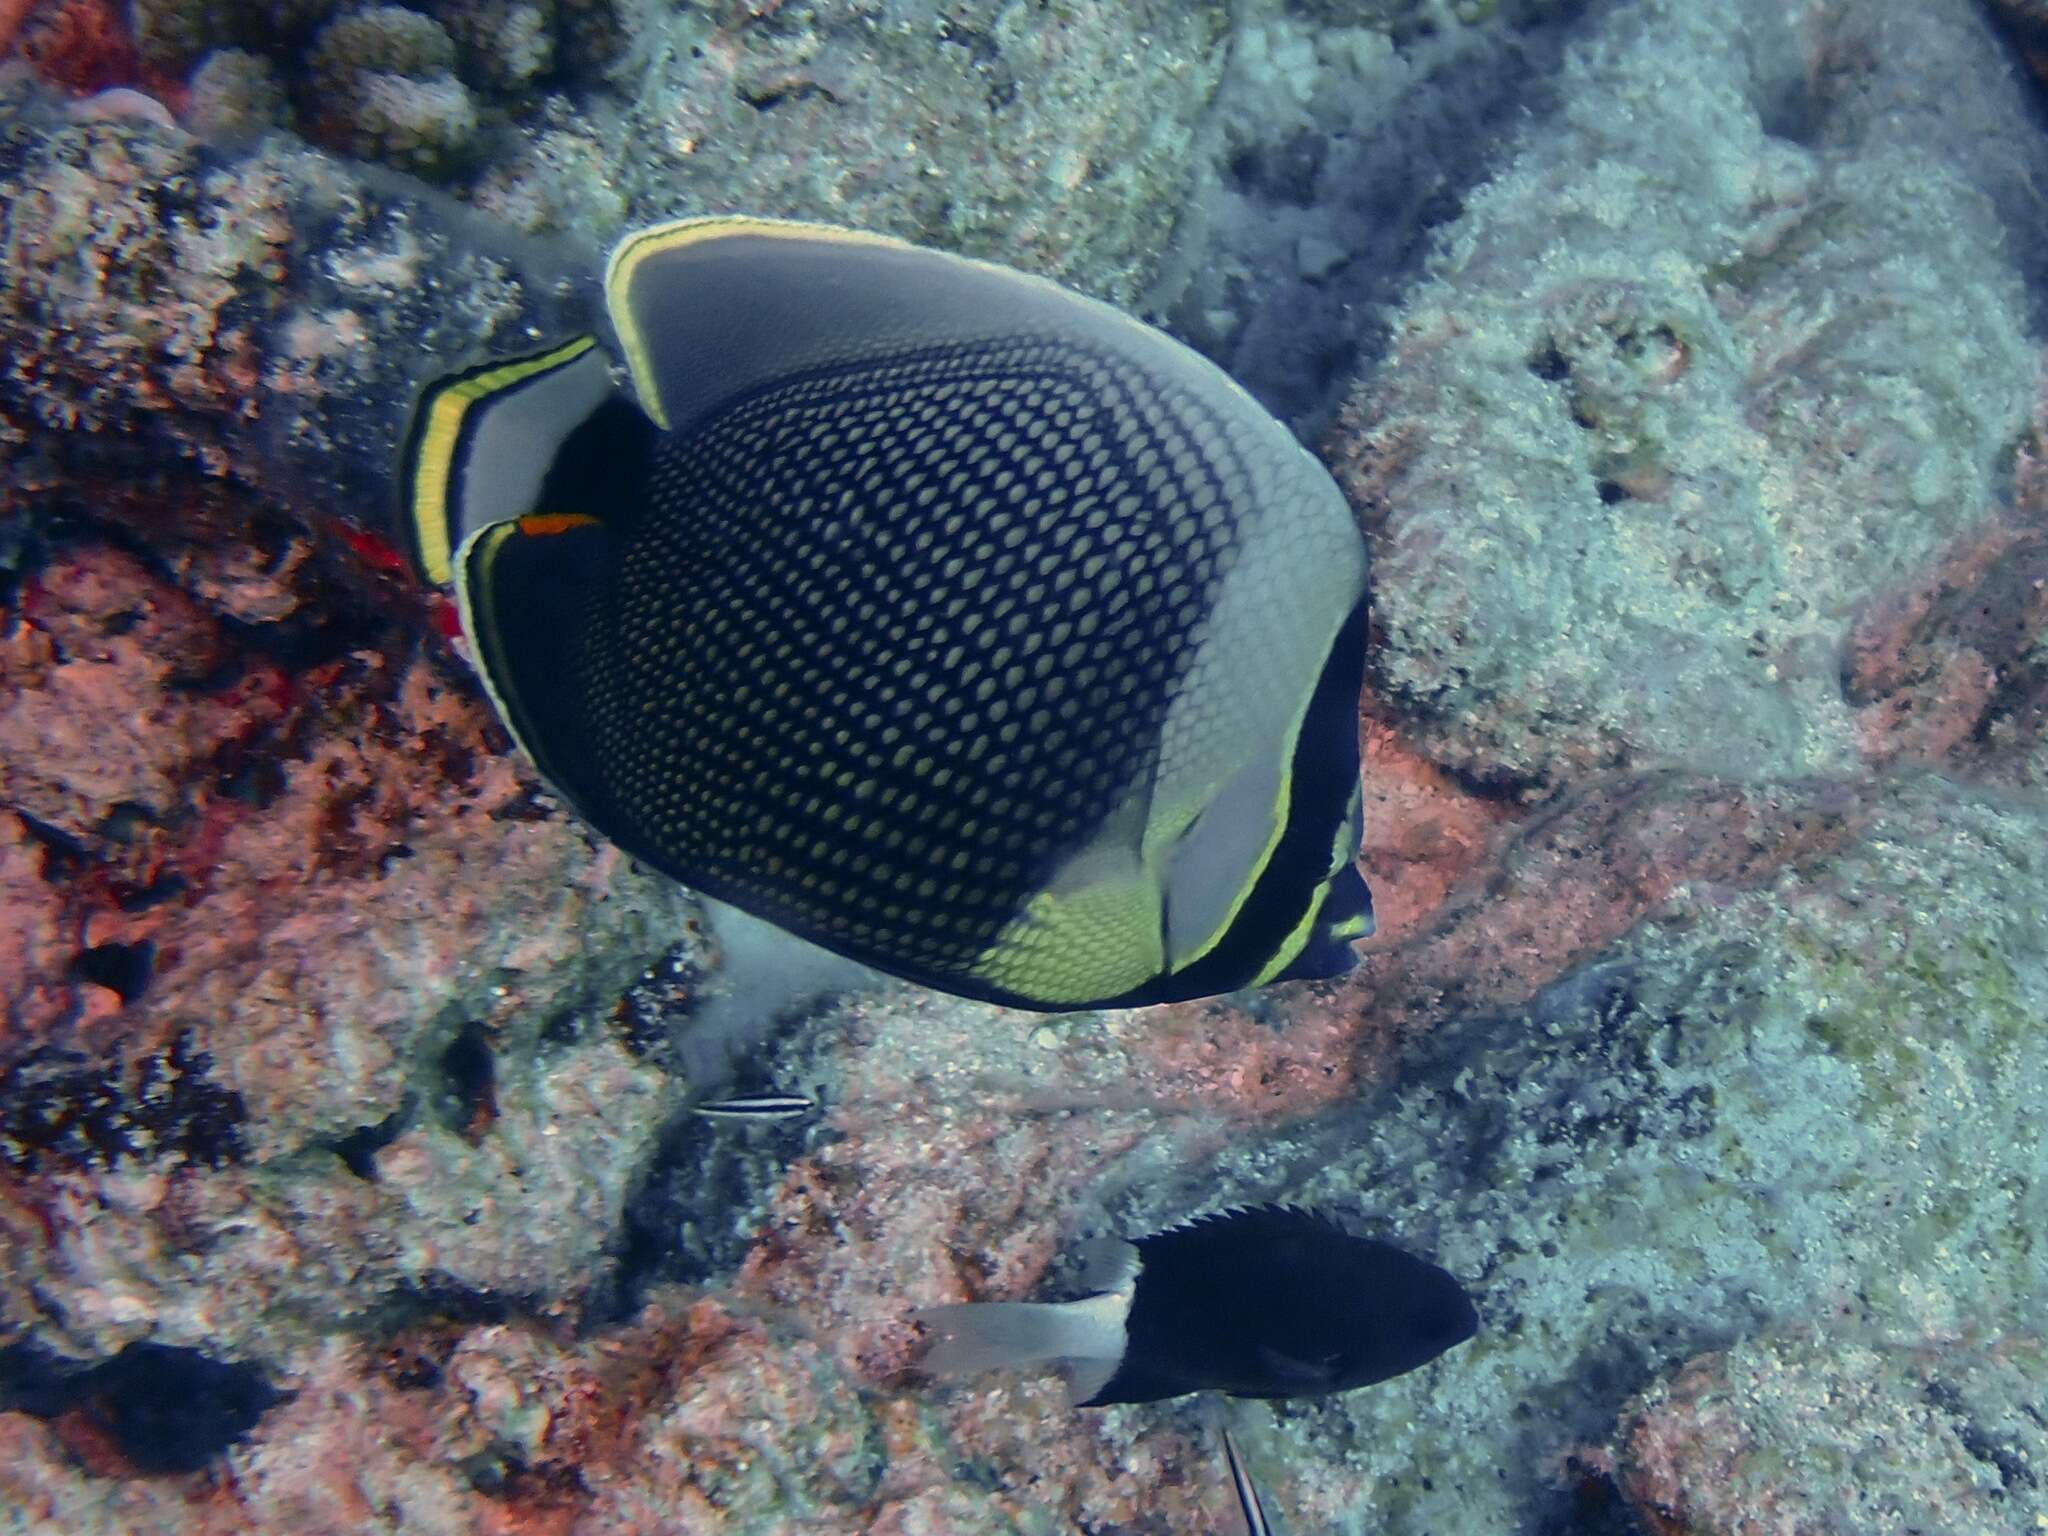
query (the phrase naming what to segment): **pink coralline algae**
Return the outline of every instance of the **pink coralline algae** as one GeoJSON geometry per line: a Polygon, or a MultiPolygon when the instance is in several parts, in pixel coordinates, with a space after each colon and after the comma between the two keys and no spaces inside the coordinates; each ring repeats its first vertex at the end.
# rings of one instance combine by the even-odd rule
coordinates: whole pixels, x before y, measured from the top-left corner
{"type": "MultiPolygon", "coordinates": [[[[1667,775],[1603,778],[1527,817],[1496,845],[1417,931],[1392,948],[1368,947],[1359,969],[1337,988],[1331,1005],[1348,1017],[1372,1021],[1357,1037],[1363,1046],[1411,1037],[1448,1013],[1514,1008],[1699,888],[1729,892],[1766,886],[1789,865],[1839,849],[1860,820],[1854,798],[1840,787],[1819,782],[1790,792],[1667,775]]],[[[1462,816],[1445,835],[1462,837],[1462,816]]],[[[1426,818],[1411,835],[1429,837],[1426,818]]]]}
{"type": "MultiPolygon", "coordinates": [[[[1008,1028],[1030,1027],[1021,1017],[898,995],[847,1004],[825,1021],[846,1033],[840,1093],[824,1146],[795,1162],[750,1223],[753,1248],[722,1295],[656,1286],[632,1320],[579,1343],[562,1324],[424,1319],[364,1344],[322,1343],[297,1356],[291,1397],[226,1454],[222,1472],[185,1478],[181,1506],[78,1470],[66,1427],[1,1418],[20,1452],[0,1486],[20,1506],[61,1522],[91,1498],[111,1497],[132,1530],[407,1530],[431,1511],[456,1528],[512,1532],[951,1531],[1076,1519],[1159,1533],[1203,1528],[1227,1507],[1198,1424],[1129,1413],[1073,1415],[1056,1380],[1001,1379],[932,1397],[918,1384],[912,1302],[1029,1293],[1047,1278],[1082,1192],[1134,1151],[1161,1167],[1223,1140],[1223,1120],[1247,1113],[1241,1085],[1199,1081],[1157,1057],[1138,1014],[1069,1021],[1038,1072],[1020,1079],[1008,1028]]],[[[1314,1071],[1324,1031],[1189,1009],[1171,1024],[1214,1032],[1220,1049],[1258,1029],[1275,1033],[1274,1061],[1296,1061],[1317,1095],[1343,1091],[1343,1056],[1314,1071]]],[[[339,1208],[328,1219],[337,1233],[368,1223],[339,1208]]],[[[119,1457],[107,1453],[101,1474],[119,1476],[119,1457]]]]}
{"type": "Polygon", "coordinates": [[[79,95],[137,83],[143,72],[122,8],[111,0],[0,0],[0,56],[4,56],[11,40],[22,58],[46,81],[79,95]]]}
{"type": "Polygon", "coordinates": [[[36,0],[0,0],[0,53],[4,53],[13,43],[22,23],[34,6],[36,0]]]}
{"type": "Polygon", "coordinates": [[[1399,732],[1369,693],[1362,708],[1361,747],[1365,787],[1365,857],[1374,872],[1372,883],[1377,935],[1385,942],[1404,938],[1422,926],[1458,883],[1482,863],[1496,828],[1517,818],[1517,807],[1459,786],[1436,764],[1402,740],[1399,732]]]}
{"type": "MultiPolygon", "coordinates": [[[[566,890],[576,908],[605,899],[623,872],[566,827],[533,814],[531,791],[473,700],[423,655],[399,662],[364,647],[298,665],[234,652],[217,614],[129,555],[87,546],[57,559],[30,580],[5,618],[6,670],[0,734],[35,747],[6,755],[0,784],[11,811],[1,866],[25,905],[19,929],[43,961],[7,972],[6,1067],[20,1106],[32,1052],[137,1061],[184,1036],[205,1041],[221,1085],[242,1098],[257,1154],[380,1118],[397,1105],[409,1031],[478,990],[490,969],[533,970],[579,927],[573,910],[553,911],[566,890]],[[528,889],[528,913],[486,912],[474,896],[482,860],[509,891],[528,889]]],[[[92,1145],[46,1123],[46,1148],[11,1115],[12,1154],[118,1158],[120,1147],[92,1145]]]]}
{"type": "Polygon", "coordinates": [[[602,1038],[535,1056],[550,1011],[613,994],[637,960],[676,941],[684,903],[548,810],[452,664],[371,617],[350,555],[254,518],[240,553],[221,558],[164,531],[147,557],[87,539],[51,552],[0,614],[0,894],[8,902],[0,985],[0,1214],[11,1258],[0,1274],[0,1314],[11,1331],[42,1324],[85,1357],[147,1335],[209,1348],[280,1347],[293,1308],[315,1293],[341,1314],[370,1304],[380,1288],[450,1282],[490,1288],[593,1275],[625,1174],[579,1163],[603,1131],[651,1116],[653,1072],[602,1038]],[[298,1158],[293,1178],[263,1172],[298,1158]]]}
{"type": "Polygon", "coordinates": [[[1154,1532],[1202,1529],[1228,1506],[1198,1420],[1125,1412],[1073,1414],[1060,1383],[1046,1376],[992,1379],[930,1395],[915,1376],[920,1343],[908,1308],[933,1301],[1015,1298],[1038,1294],[1078,1236],[1073,1217],[1106,1174],[1152,1168],[1159,1175],[1225,1145],[1252,1121],[1276,1122],[1355,1093],[1358,1019],[1281,1006],[1263,1020],[1216,1004],[1038,1022],[1022,1015],[901,994],[845,1004],[825,1021],[843,1041],[837,1095],[822,1146],[792,1164],[755,1218],[755,1235],[728,1304],[784,1340],[781,1371],[800,1365],[813,1384],[781,1389],[826,1395],[798,1413],[747,1378],[767,1368],[750,1356],[695,1383],[650,1438],[647,1478],[704,1478],[682,1452],[718,1426],[762,1425],[731,1452],[754,1464],[792,1458],[788,1437],[766,1426],[798,1422],[821,1426],[828,1465],[800,1478],[799,1507],[818,1507],[823,1529],[932,1530],[996,1528],[1048,1518],[1154,1532]],[[978,1466],[997,1491],[967,1499],[956,1466],[978,1466]],[[846,1460],[865,1445],[865,1471],[846,1460]]]}
{"type": "Polygon", "coordinates": [[[2043,476],[2039,421],[2017,457],[2012,504],[1949,545],[1925,574],[1871,604],[1852,633],[1843,671],[1847,695],[1857,706],[1860,743],[1865,756],[1877,764],[1916,763],[1995,782],[2038,788],[2048,783],[2048,476],[2043,476]]]}

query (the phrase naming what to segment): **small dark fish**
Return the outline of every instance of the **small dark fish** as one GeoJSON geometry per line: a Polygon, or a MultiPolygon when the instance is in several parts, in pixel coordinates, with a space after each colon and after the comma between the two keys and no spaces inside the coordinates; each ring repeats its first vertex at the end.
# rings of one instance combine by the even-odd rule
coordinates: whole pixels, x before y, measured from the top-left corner
{"type": "Polygon", "coordinates": [[[804,1094],[771,1091],[758,1094],[729,1097],[701,1102],[691,1106],[692,1112],[707,1118],[766,1121],[794,1119],[813,1113],[818,1108],[817,1100],[804,1094]]]}
{"type": "Polygon", "coordinates": [[[1257,1487],[1244,1463],[1235,1441],[1227,1427],[1221,1431],[1228,1466],[1243,1515],[1248,1536],[1270,1536],[1270,1530],[1257,1487]]]}
{"type": "Polygon", "coordinates": [[[917,1317],[938,1335],[922,1363],[928,1374],[949,1379],[1000,1366],[1060,1361],[1080,1406],[1153,1401],[1205,1390],[1252,1398],[1311,1396],[1350,1390],[1414,1370],[1476,1333],[1478,1318],[1469,1297],[1446,1271],[1389,1244],[1351,1235],[1325,1217],[1296,1208],[1268,1206],[1209,1215],[1132,1243],[1117,1244],[1113,1265],[1096,1265],[1083,1281],[1097,1293],[1072,1302],[966,1304],[925,1309],[917,1317]]]}

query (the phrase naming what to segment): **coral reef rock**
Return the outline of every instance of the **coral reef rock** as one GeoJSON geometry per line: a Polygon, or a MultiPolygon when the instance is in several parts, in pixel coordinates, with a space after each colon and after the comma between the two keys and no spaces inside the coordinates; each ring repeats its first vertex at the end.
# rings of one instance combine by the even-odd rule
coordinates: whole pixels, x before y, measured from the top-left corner
{"type": "Polygon", "coordinates": [[[1656,1536],[1714,1536],[1766,1529],[1802,1536],[1824,1533],[1938,1530],[1958,1536],[1996,1536],[2048,1526],[2048,1499],[2037,1469],[2048,1463],[2048,1355],[2037,1336],[2011,1335],[1978,1341],[1944,1340],[1915,1348],[1799,1334],[1761,1338],[1692,1362],[1632,1406],[1621,1444],[1621,1478],[1639,1518],[1656,1536]]]}
{"type": "MultiPolygon", "coordinates": [[[[1371,1391],[1292,1410],[1275,1430],[1302,1479],[1295,1507],[1342,1530],[1507,1530],[1545,1504],[1545,1471],[1604,1438],[1636,1382],[1756,1331],[1807,1325],[1821,1338],[1908,1348],[2033,1326],[2048,1298],[2048,1261],[2035,1237],[2048,1215],[2037,1099],[2046,1091],[2039,1022],[2048,1006],[2048,903],[2041,855],[2048,814],[1930,780],[1866,793],[1791,784],[1774,793],[1784,809],[1844,821],[1849,844],[1820,861],[1797,859],[1757,882],[1688,881],[1646,920],[1519,1005],[1440,1024],[1393,1094],[1272,1142],[1250,1138],[1152,1198],[1184,1201],[1193,1188],[1367,1212],[1375,1226],[1432,1251],[1479,1296],[1481,1335],[1427,1370],[1371,1391]]],[[[1666,804],[1685,808],[1698,786],[1672,780],[1666,804]]]]}
{"type": "Polygon", "coordinates": [[[1969,0],[1296,0],[1087,6],[1059,0],[288,0],[0,0],[0,1532],[978,1533],[1230,1529],[1236,1506],[1203,1409],[1173,1402],[1077,1415],[1053,1378],[1012,1373],[940,1390],[918,1377],[920,1304],[1074,1294],[1084,1246],[1241,1201],[1297,1200],[1441,1261],[1479,1300],[1482,1333],[1422,1371],[1352,1395],[1227,1409],[1277,1526],[1344,1533],[2002,1533],[2043,1525],[2048,1055],[2048,477],[2039,361],[2048,303],[2048,180],[2026,3],[2016,43],[1969,0]],[[1144,1011],[1031,1016],[924,994],[789,952],[598,845],[516,758],[462,660],[451,613],[407,581],[386,524],[395,447],[423,378],[593,325],[603,242],[635,220],[739,208],[863,225],[1007,261],[1161,316],[1324,446],[1376,545],[1373,667],[1360,721],[1378,935],[1346,978],[1144,1011]],[[709,1121],[690,1101],[729,1088],[815,1096],[817,1113],[764,1125],[709,1121]]]}
{"type": "Polygon", "coordinates": [[[1800,772],[1845,766],[1857,736],[1838,686],[1836,657],[1859,607],[1979,517],[2026,416],[2034,374],[2021,248],[2037,248],[2043,148],[2009,68],[1969,6],[1815,8],[1795,30],[1778,6],[1724,3],[1630,6],[1566,65],[1566,106],[1453,224],[1433,275],[1402,308],[1388,365],[1356,394],[1335,442],[1349,489],[1376,529],[1377,686],[1447,767],[1508,787],[1547,782],[1588,766],[1678,764],[1720,773],[1800,772]]]}

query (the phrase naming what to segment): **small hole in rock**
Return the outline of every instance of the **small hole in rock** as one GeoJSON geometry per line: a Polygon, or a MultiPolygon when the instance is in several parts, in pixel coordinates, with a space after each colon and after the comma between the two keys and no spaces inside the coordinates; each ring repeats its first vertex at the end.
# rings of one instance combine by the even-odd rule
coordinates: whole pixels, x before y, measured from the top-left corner
{"type": "Polygon", "coordinates": [[[1529,358],[1527,366],[1532,374],[1547,382],[1560,382],[1570,377],[1570,364],[1555,343],[1547,343],[1529,358]]]}
{"type": "Polygon", "coordinates": [[[217,1360],[187,1348],[142,1343],[132,1344],[88,1374],[93,1408],[129,1460],[144,1474],[195,1471],[247,1434],[281,1397],[257,1367],[217,1360]]]}
{"type": "Polygon", "coordinates": [[[146,1476],[196,1472],[253,1429],[267,1411],[286,1396],[270,1385],[260,1367],[216,1359],[189,1348],[139,1342],[96,1364],[83,1366],[26,1343],[0,1350],[0,1405],[47,1420],[81,1411],[109,1437],[136,1472],[146,1476]]]}
{"type": "Polygon", "coordinates": [[[465,1025],[443,1053],[439,1065],[445,1089],[449,1124],[472,1143],[486,1133],[496,1118],[493,1056],[485,1027],[473,1022],[465,1025]]]}
{"type": "Polygon", "coordinates": [[[71,961],[70,970],[74,977],[106,988],[116,993],[124,1004],[134,1002],[145,990],[152,973],[153,945],[146,941],[136,944],[109,942],[93,946],[76,954],[71,961]]]}
{"type": "Polygon", "coordinates": [[[130,889],[120,896],[118,903],[123,911],[134,912],[146,910],[184,895],[188,889],[188,883],[181,875],[168,871],[146,885],[130,889]]]}
{"type": "Polygon", "coordinates": [[[333,1142],[332,1149],[354,1176],[366,1182],[376,1182],[378,1178],[376,1155],[403,1132],[409,1119],[410,1104],[405,1104],[376,1123],[363,1125],[333,1142]]]}

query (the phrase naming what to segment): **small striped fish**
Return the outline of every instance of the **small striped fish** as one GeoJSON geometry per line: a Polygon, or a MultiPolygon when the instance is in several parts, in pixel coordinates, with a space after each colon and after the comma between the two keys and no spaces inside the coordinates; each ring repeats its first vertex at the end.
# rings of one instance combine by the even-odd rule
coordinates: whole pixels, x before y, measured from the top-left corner
{"type": "Polygon", "coordinates": [[[813,1113],[818,1107],[816,1099],[800,1093],[770,1091],[762,1093],[709,1100],[690,1106],[694,1113],[712,1119],[775,1121],[798,1118],[813,1113]]]}
{"type": "Polygon", "coordinates": [[[1270,1536],[1270,1530],[1256,1485],[1244,1463],[1234,1438],[1228,1428],[1223,1428],[1222,1437],[1228,1465],[1243,1515],[1247,1536],[1270,1536]]]}

